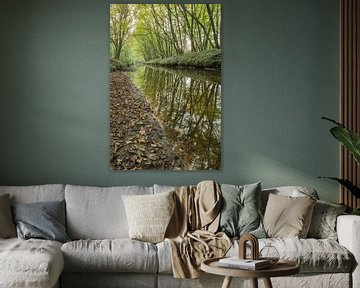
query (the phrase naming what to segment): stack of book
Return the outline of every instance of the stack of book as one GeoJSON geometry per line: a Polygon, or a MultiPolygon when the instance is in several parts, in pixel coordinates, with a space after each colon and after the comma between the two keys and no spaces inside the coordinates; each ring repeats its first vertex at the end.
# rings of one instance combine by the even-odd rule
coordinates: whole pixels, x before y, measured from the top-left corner
{"type": "Polygon", "coordinates": [[[256,270],[263,269],[267,268],[271,266],[271,262],[269,260],[265,259],[254,260],[248,259],[241,259],[237,256],[227,258],[223,258],[219,260],[219,266],[231,268],[243,269],[252,270],[256,270]]]}

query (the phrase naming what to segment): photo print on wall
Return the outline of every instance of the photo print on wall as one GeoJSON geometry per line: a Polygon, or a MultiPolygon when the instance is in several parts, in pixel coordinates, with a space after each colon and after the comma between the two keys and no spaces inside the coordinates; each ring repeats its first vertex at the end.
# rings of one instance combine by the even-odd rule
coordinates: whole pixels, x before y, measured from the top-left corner
{"type": "Polygon", "coordinates": [[[220,170],[221,161],[221,4],[110,4],[110,169],[115,170],[220,170]]]}

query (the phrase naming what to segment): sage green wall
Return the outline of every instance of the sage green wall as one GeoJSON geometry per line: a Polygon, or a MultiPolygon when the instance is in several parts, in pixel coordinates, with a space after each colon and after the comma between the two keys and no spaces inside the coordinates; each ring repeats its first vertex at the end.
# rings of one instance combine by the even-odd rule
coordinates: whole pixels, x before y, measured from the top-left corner
{"type": "Polygon", "coordinates": [[[47,0],[22,1],[18,0],[3,0],[0,11],[0,136],[0,185],[21,185],[45,183],[67,183],[104,186],[137,184],[150,185],[154,183],[175,185],[192,184],[204,179],[212,179],[224,183],[246,183],[261,179],[266,187],[278,185],[308,185],[317,188],[323,199],[337,201],[337,185],[317,179],[317,175],[337,175],[338,167],[337,144],[328,133],[330,125],[319,118],[323,115],[338,118],[338,5],[336,0],[251,0],[223,1],[223,110],[222,167],[220,171],[191,171],[186,172],[156,171],[113,172],[109,170],[109,77],[108,73],[109,43],[109,2],[98,0],[65,1],[47,0]]]}

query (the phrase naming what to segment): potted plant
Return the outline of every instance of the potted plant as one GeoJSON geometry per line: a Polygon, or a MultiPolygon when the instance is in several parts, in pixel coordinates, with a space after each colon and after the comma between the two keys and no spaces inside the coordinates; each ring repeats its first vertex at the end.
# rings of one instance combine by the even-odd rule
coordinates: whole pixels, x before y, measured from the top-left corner
{"type": "MultiPolygon", "coordinates": [[[[336,126],[330,129],[330,131],[334,138],[335,138],[344,145],[345,148],[350,151],[358,165],[360,165],[360,136],[354,132],[349,130],[342,124],[330,118],[323,117],[321,118],[336,124],[336,126]]],[[[318,177],[321,178],[325,178],[333,180],[338,182],[353,194],[356,198],[360,198],[360,188],[355,185],[347,179],[343,179],[334,177],[318,177]]],[[[358,207],[353,209],[352,214],[360,215],[360,207],[358,207]]]]}

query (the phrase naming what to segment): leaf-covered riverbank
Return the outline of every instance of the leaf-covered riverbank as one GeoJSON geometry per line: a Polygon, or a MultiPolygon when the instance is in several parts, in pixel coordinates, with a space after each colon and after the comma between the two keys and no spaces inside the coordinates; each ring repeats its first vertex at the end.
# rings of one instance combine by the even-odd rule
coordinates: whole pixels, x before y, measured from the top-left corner
{"type": "Polygon", "coordinates": [[[110,83],[110,147],[111,151],[110,168],[114,170],[167,169],[173,170],[182,169],[183,165],[181,160],[172,149],[172,146],[165,137],[163,129],[153,114],[150,106],[146,99],[134,85],[125,73],[118,71],[110,74],[111,78],[110,83]]]}

